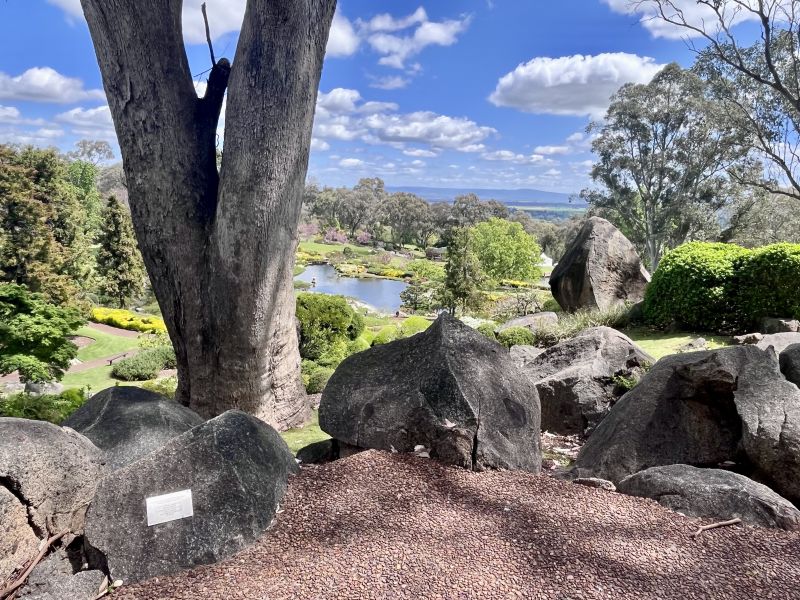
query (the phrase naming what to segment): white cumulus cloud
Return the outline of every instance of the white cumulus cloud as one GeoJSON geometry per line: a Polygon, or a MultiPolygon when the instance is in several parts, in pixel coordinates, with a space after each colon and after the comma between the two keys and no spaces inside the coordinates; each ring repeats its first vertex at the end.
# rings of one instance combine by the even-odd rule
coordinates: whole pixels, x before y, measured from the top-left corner
{"type": "Polygon", "coordinates": [[[542,145],[544,146],[537,146],[534,150],[535,153],[542,155],[561,155],[566,154],[570,152],[570,146],[542,145]]]}
{"type": "Polygon", "coordinates": [[[489,99],[495,106],[512,107],[526,112],[563,115],[602,117],[608,107],[610,98],[624,83],[647,83],[664,67],[652,58],[626,53],[604,53],[594,56],[576,55],[557,58],[537,57],[523,64],[501,78],[489,99]]]}
{"type": "Polygon", "coordinates": [[[95,99],[104,100],[106,96],[101,89],[87,90],[80,79],[65,76],[50,67],[32,67],[16,77],[0,72],[0,99],[6,99],[41,102],[62,103],[66,104],[95,99]]]}
{"type": "Polygon", "coordinates": [[[534,164],[539,164],[546,161],[545,157],[539,154],[524,155],[508,150],[498,150],[491,152],[484,152],[481,156],[484,160],[493,161],[511,162],[515,164],[527,165],[534,164]]]}
{"type": "Polygon", "coordinates": [[[359,168],[365,165],[363,160],[355,158],[345,158],[339,161],[339,166],[343,168],[359,168]]]}

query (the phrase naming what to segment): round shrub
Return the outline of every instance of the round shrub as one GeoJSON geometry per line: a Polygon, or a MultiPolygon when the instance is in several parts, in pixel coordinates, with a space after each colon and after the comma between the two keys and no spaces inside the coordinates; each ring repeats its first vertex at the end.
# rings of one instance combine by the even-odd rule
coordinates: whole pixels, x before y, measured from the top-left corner
{"type": "Polygon", "coordinates": [[[343,297],[312,293],[301,293],[297,295],[296,314],[300,322],[300,353],[302,358],[315,361],[324,360],[332,367],[337,359],[341,361],[346,355],[347,342],[358,338],[364,330],[364,318],[351,308],[343,297]]]}
{"type": "Polygon", "coordinates": [[[376,335],[371,344],[375,346],[389,343],[399,338],[399,331],[397,327],[393,325],[389,325],[382,328],[376,335]]]}
{"type": "Polygon", "coordinates": [[[495,332],[496,325],[492,323],[483,323],[476,328],[478,332],[490,339],[496,341],[497,338],[495,332]]]}
{"type": "Polygon", "coordinates": [[[667,253],[662,259],[646,291],[643,309],[645,320],[653,326],[664,327],[674,324],[693,330],[718,331],[730,326],[735,320],[731,292],[731,283],[736,262],[751,251],[736,245],[721,243],[689,242],[667,253]]]}
{"type": "Polygon", "coordinates": [[[511,327],[500,332],[497,336],[497,341],[507,348],[518,345],[533,345],[535,340],[533,332],[525,327],[511,327]]]}
{"type": "Polygon", "coordinates": [[[419,316],[411,316],[404,320],[401,325],[401,335],[404,337],[408,337],[424,331],[432,324],[429,320],[419,316]]]}
{"type": "Polygon", "coordinates": [[[114,363],[111,373],[112,377],[125,381],[141,381],[155,379],[161,370],[176,368],[176,357],[173,349],[169,347],[160,347],[141,351],[137,354],[114,363]]]}
{"type": "Polygon", "coordinates": [[[324,367],[320,367],[310,373],[306,387],[307,393],[312,394],[322,393],[328,381],[334,372],[334,368],[324,367]]]}
{"type": "Polygon", "coordinates": [[[737,324],[742,329],[758,326],[764,317],[776,317],[800,318],[800,244],[779,243],[757,249],[739,257],[735,261],[733,279],[731,287],[737,324]]]}

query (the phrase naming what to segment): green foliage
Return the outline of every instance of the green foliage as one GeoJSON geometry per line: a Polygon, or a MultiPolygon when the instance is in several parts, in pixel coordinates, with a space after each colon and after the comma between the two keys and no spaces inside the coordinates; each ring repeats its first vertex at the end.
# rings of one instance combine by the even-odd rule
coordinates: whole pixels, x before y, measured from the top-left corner
{"type": "Polygon", "coordinates": [[[44,293],[48,300],[60,305],[75,304],[80,296],[81,288],[87,285],[91,272],[90,240],[86,233],[86,213],[80,201],[80,190],[69,180],[66,161],[53,149],[43,150],[30,147],[18,149],[0,145],[0,280],[25,285],[32,291],[44,293]]]}
{"type": "Polygon", "coordinates": [[[497,218],[491,218],[472,227],[470,231],[474,251],[479,260],[483,270],[491,279],[523,282],[541,278],[541,271],[539,266],[541,250],[534,238],[525,231],[520,223],[497,218]]]}
{"type": "Polygon", "coordinates": [[[477,327],[477,331],[486,337],[494,341],[498,340],[495,332],[496,325],[493,323],[483,323],[477,327]]]}
{"type": "Polygon", "coordinates": [[[442,284],[438,282],[426,282],[424,283],[412,283],[401,292],[399,296],[405,308],[414,311],[429,311],[436,307],[437,303],[437,299],[441,296],[442,284]]]}
{"type": "Polygon", "coordinates": [[[744,328],[757,326],[764,317],[783,317],[800,318],[800,244],[779,243],[767,246],[737,256],[733,266],[733,272],[730,286],[732,301],[734,307],[737,326],[744,328]]]}
{"type": "Polygon", "coordinates": [[[141,351],[136,355],[120,360],[114,364],[111,371],[112,377],[125,381],[141,381],[155,379],[161,370],[176,368],[176,359],[174,351],[171,347],[159,347],[141,351]]]}
{"type": "Polygon", "coordinates": [[[348,355],[351,355],[369,349],[371,345],[372,337],[371,335],[368,341],[368,338],[364,334],[358,338],[349,342],[347,347],[348,355]]]}
{"type": "Polygon", "coordinates": [[[149,391],[159,394],[168,398],[174,400],[177,389],[178,382],[176,377],[168,377],[160,378],[143,382],[140,387],[149,391]]]}
{"type": "Polygon", "coordinates": [[[574,313],[561,314],[556,325],[536,328],[533,333],[534,337],[534,345],[542,347],[549,347],[574,336],[585,329],[603,326],[618,329],[626,327],[630,321],[630,310],[628,306],[620,305],[606,309],[579,310],[574,313]]]}
{"type": "Polygon", "coordinates": [[[426,259],[416,259],[409,262],[406,267],[408,271],[412,273],[417,279],[436,281],[443,282],[445,278],[445,270],[443,265],[426,259]]]}
{"type": "Polygon", "coordinates": [[[152,333],[140,334],[137,339],[137,344],[140,349],[148,349],[164,347],[171,347],[171,341],[166,331],[159,331],[152,333]]]}
{"type": "Polygon", "coordinates": [[[468,309],[477,310],[482,306],[484,299],[480,290],[486,279],[479,260],[476,255],[472,246],[472,237],[469,230],[465,228],[455,228],[449,233],[448,259],[445,268],[445,283],[440,295],[439,302],[450,310],[450,314],[455,314],[456,308],[460,306],[465,313],[468,309]]]}
{"type": "Polygon", "coordinates": [[[616,375],[612,378],[615,385],[622,390],[629,391],[635,387],[639,382],[637,378],[632,376],[616,375]]]}
{"type": "Polygon", "coordinates": [[[76,309],[57,306],[47,301],[42,294],[29,292],[25,287],[14,284],[0,284],[0,374],[4,375],[18,370],[22,381],[40,382],[60,379],[77,353],[77,347],[68,339],[85,321],[76,309]]]}
{"type": "Polygon", "coordinates": [[[320,363],[333,368],[348,355],[348,343],[358,338],[365,329],[363,317],[349,306],[343,297],[312,293],[301,293],[297,295],[296,314],[300,322],[300,353],[302,358],[320,363]]]}
{"type": "Polygon", "coordinates": [[[664,255],[646,291],[644,305],[644,317],[647,322],[658,327],[665,327],[674,323],[692,330],[717,331],[732,324],[735,320],[731,283],[737,259],[747,255],[749,251],[736,245],[717,243],[689,242],[664,255]]]}
{"type": "Polygon", "coordinates": [[[83,391],[79,389],[69,389],[57,395],[44,395],[36,397],[26,393],[13,394],[5,398],[0,398],[0,417],[12,417],[48,421],[52,423],[59,424],[85,403],[86,399],[83,391]]]}
{"type": "Polygon", "coordinates": [[[113,196],[108,199],[106,207],[102,215],[102,221],[98,239],[100,246],[97,256],[97,270],[101,278],[100,289],[103,294],[114,299],[119,308],[124,308],[130,300],[143,292],[146,279],[143,261],[135,238],[130,214],[118,200],[113,196]]]}
{"type": "Polygon", "coordinates": [[[497,336],[497,341],[504,346],[508,348],[518,345],[533,345],[535,341],[534,335],[532,331],[525,327],[511,327],[500,332],[497,336]]]}
{"type": "Polygon", "coordinates": [[[431,321],[419,316],[412,316],[405,319],[402,323],[400,327],[402,337],[408,337],[424,331],[431,325],[431,321]]]}
{"type": "Polygon", "coordinates": [[[372,341],[372,345],[374,346],[386,344],[396,340],[400,337],[400,331],[396,325],[387,325],[379,330],[372,341]]]}
{"type": "Polygon", "coordinates": [[[91,310],[91,320],[95,322],[106,324],[118,328],[146,333],[150,333],[157,334],[166,332],[166,326],[162,318],[157,317],[142,315],[123,309],[113,309],[102,307],[96,307],[91,310]]]}
{"type": "Polygon", "coordinates": [[[310,374],[306,389],[307,393],[312,394],[321,393],[324,389],[328,381],[334,372],[334,369],[329,367],[319,367],[310,374]]]}

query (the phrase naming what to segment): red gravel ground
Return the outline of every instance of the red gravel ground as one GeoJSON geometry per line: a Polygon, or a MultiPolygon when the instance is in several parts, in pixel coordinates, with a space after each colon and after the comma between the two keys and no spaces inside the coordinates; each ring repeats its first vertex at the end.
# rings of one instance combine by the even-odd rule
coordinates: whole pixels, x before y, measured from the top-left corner
{"type": "Polygon", "coordinates": [[[292,480],[279,521],[257,544],[224,562],[117,590],[113,600],[146,599],[324,599],[517,598],[575,600],[603,598],[624,599],[800,599],[800,534],[736,526],[707,531],[695,540],[690,536],[701,522],[671,512],[649,501],[519,472],[471,473],[422,458],[370,451],[327,465],[306,467],[292,480]]]}

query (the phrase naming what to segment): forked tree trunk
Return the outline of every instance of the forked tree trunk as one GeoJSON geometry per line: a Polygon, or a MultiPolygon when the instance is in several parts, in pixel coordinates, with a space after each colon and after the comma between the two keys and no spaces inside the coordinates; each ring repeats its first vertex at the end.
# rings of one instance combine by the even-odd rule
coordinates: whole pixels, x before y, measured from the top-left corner
{"type": "Polygon", "coordinates": [[[207,417],[239,407],[282,429],[306,420],[308,408],[299,373],[300,362],[294,321],[293,262],[317,91],[335,0],[249,0],[233,64],[221,59],[212,69],[204,99],[197,98],[184,47],[181,23],[182,0],[81,0],[95,47],[124,162],[134,227],[178,359],[178,400],[207,417]],[[216,168],[216,130],[225,91],[228,95],[222,168],[216,168]]]}

